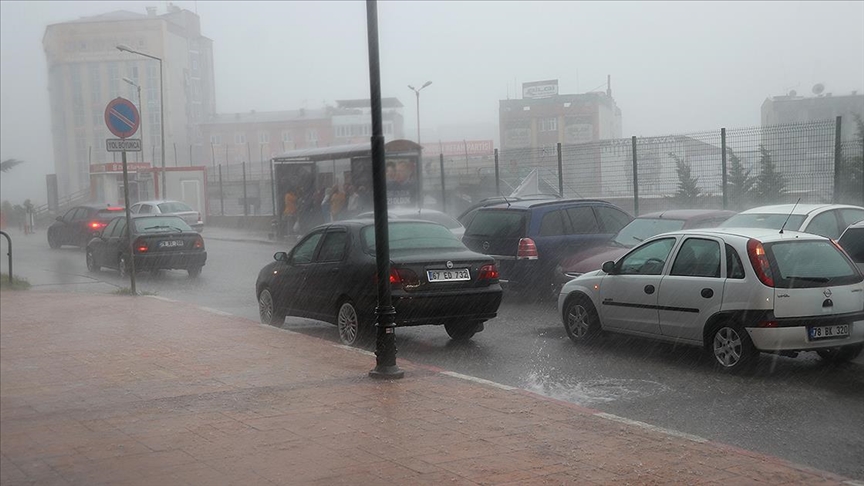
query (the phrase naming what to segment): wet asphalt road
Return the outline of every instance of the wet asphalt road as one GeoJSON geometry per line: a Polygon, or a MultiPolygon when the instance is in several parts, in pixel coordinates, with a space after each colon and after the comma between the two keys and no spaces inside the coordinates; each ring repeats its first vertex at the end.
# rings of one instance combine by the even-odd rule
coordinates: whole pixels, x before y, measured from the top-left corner
{"type": "MultiPolygon", "coordinates": [[[[452,343],[441,326],[397,329],[398,357],[522,388],[617,415],[779,457],[864,481],[864,356],[845,365],[825,365],[811,352],[794,359],[763,355],[757,371],[745,376],[730,376],[715,372],[709,359],[696,349],[612,335],[604,337],[589,347],[573,345],[566,336],[553,302],[525,303],[507,293],[498,318],[486,324],[486,330],[467,343],[452,343]]],[[[182,270],[138,275],[138,290],[223,311],[257,321],[257,306],[253,287],[258,272],[282,246],[207,239],[208,261],[199,279],[190,279],[182,270]]],[[[26,278],[39,290],[107,293],[130,284],[112,270],[91,274],[86,271],[83,250],[70,247],[50,251],[43,232],[28,236],[13,232],[15,274],[26,278]]],[[[315,321],[288,318],[283,328],[337,342],[335,326],[315,321]]],[[[5,240],[2,245],[3,271],[7,271],[5,240]]]]}

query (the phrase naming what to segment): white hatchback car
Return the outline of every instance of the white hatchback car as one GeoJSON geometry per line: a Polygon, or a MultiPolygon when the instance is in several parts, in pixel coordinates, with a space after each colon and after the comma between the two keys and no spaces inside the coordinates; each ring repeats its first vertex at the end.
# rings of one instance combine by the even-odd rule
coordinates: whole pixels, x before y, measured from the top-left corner
{"type": "Polygon", "coordinates": [[[204,224],[200,212],[193,209],[185,203],[179,201],[163,200],[153,200],[149,201],[140,201],[129,207],[132,214],[151,215],[172,215],[180,217],[190,226],[199,233],[203,231],[204,224]]]}
{"type": "Polygon", "coordinates": [[[835,204],[782,204],[784,205],[763,206],[749,209],[741,212],[731,217],[722,223],[719,227],[726,227],[769,228],[778,230],[782,227],[786,230],[806,232],[831,238],[836,240],[848,226],[864,219],[864,208],[858,206],[835,204]]]}
{"type": "Polygon", "coordinates": [[[672,232],[652,237],[630,251],[616,262],[606,262],[601,270],[587,273],[567,283],[559,295],[558,308],[568,335],[575,343],[588,340],[602,331],[611,331],[704,347],[712,354],[720,368],[730,371],[741,369],[755,362],[760,351],[795,356],[800,351],[816,351],[823,359],[835,361],[853,360],[864,349],[864,277],[850,259],[832,240],[816,235],[798,232],[748,228],[716,228],[672,232]]]}

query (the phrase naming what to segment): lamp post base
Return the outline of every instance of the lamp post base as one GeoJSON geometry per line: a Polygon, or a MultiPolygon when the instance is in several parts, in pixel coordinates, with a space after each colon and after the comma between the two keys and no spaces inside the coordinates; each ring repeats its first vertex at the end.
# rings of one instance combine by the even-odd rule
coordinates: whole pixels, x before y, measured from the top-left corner
{"type": "Polygon", "coordinates": [[[396,364],[391,366],[378,366],[374,369],[369,372],[369,377],[376,379],[400,379],[404,377],[404,371],[400,369],[396,364]]]}

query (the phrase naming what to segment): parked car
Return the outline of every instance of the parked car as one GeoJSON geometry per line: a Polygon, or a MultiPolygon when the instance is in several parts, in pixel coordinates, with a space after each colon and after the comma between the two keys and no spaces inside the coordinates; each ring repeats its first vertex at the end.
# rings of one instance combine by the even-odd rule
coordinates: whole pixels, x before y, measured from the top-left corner
{"type": "Polygon", "coordinates": [[[645,241],[618,260],[605,262],[601,270],[588,273],[565,284],[559,296],[558,307],[567,335],[576,343],[589,340],[601,331],[610,331],[703,347],[710,352],[719,368],[730,371],[746,368],[762,351],[795,357],[799,351],[816,351],[822,359],[839,361],[855,359],[864,345],[864,278],[845,253],[827,238],[805,233],[762,229],[718,229],[686,230],[662,234],[645,241]]]}
{"type": "MultiPolygon", "coordinates": [[[[199,276],[206,261],[207,255],[202,237],[180,218],[176,216],[137,216],[132,219],[132,247],[135,271],[155,271],[165,269],[185,269],[192,278],[199,276]]],[[[95,272],[105,267],[118,270],[123,277],[131,270],[130,248],[125,217],[116,217],[101,232],[88,243],[86,250],[86,260],[88,271],[95,272]]]]}
{"type": "Polygon", "coordinates": [[[838,241],[839,244],[853,260],[863,274],[864,272],[864,221],[860,221],[849,226],[843,233],[838,241]]]}
{"type": "Polygon", "coordinates": [[[70,208],[63,216],[58,216],[55,222],[50,225],[47,231],[47,238],[50,248],[55,249],[65,245],[71,245],[85,247],[92,237],[106,226],[111,219],[123,213],[125,208],[103,203],[91,203],[70,208]]]}
{"type": "Polygon", "coordinates": [[[201,213],[193,209],[184,202],[169,200],[153,200],[149,201],[141,201],[130,206],[130,212],[135,215],[172,215],[180,217],[191,227],[198,232],[203,231],[204,224],[201,217],[201,213]]]}
{"type": "Polygon", "coordinates": [[[480,208],[486,207],[502,203],[532,200],[547,200],[559,197],[557,195],[541,194],[536,195],[520,196],[495,196],[483,199],[473,204],[466,209],[456,218],[463,226],[467,227],[473,217],[480,208]]]}
{"type": "Polygon", "coordinates": [[[846,227],[853,223],[864,220],[864,208],[858,206],[831,204],[783,204],[785,205],[764,206],[746,210],[730,218],[719,226],[723,227],[766,228],[806,232],[823,236],[833,239],[837,239],[846,227]]]}
{"type": "MultiPolygon", "coordinates": [[[[375,226],[368,220],[348,220],[325,224],[314,229],[289,252],[276,252],[273,261],[259,272],[255,289],[262,323],[281,325],[286,315],[314,318],[337,325],[341,342],[347,345],[359,344],[371,337],[375,321],[374,310],[377,302],[375,244],[375,226]]],[[[388,225],[390,246],[391,269],[389,277],[397,326],[442,325],[453,340],[466,340],[484,329],[484,322],[496,316],[502,295],[494,260],[490,257],[470,251],[444,226],[426,221],[414,220],[391,220],[388,225]]]]}
{"type": "Polygon", "coordinates": [[[556,281],[560,286],[572,279],[590,271],[600,269],[605,261],[616,260],[639,243],[653,236],[666,232],[684,229],[705,228],[715,227],[735,214],[735,211],[721,210],[682,209],[684,210],[670,210],[640,215],[623,228],[607,244],[596,246],[590,249],[579,252],[564,259],[555,273],[556,281]]]}
{"type": "MultiPolygon", "coordinates": [[[[446,227],[455,235],[459,238],[463,236],[465,228],[459,221],[445,213],[436,210],[413,208],[390,208],[388,211],[388,218],[413,219],[431,221],[442,225],[446,227]]],[[[370,211],[356,215],[356,219],[374,219],[374,212],[370,211]]]]}
{"type": "Polygon", "coordinates": [[[611,203],[599,200],[554,198],[550,199],[513,201],[480,208],[467,226],[463,238],[465,245],[472,250],[493,256],[498,264],[502,282],[516,291],[526,291],[542,297],[554,291],[554,273],[562,259],[576,252],[605,244],[634,218],[611,203]]]}

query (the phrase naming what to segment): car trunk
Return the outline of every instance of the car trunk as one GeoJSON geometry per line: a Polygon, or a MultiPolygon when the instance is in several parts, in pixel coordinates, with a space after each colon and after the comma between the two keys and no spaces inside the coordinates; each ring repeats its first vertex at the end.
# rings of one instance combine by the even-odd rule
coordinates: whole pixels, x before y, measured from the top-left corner
{"type": "Polygon", "coordinates": [[[185,222],[191,226],[199,223],[199,213],[195,211],[184,211],[182,212],[171,213],[171,215],[180,217],[185,222]]]}
{"type": "Polygon", "coordinates": [[[203,250],[203,241],[197,233],[183,232],[185,233],[165,233],[143,234],[137,234],[135,240],[136,250],[145,243],[147,247],[146,254],[167,254],[176,253],[182,251],[199,251],[203,250]],[[195,242],[201,239],[201,246],[195,249],[195,242]]]}
{"type": "Polygon", "coordinates": [[[422,253],[416,252],[399,251],[391,253],[391,269],[399,273],[401,281],[398,285],[408,293],[425,292],[449,291],[487,286],[491,283],[486,279],[479,281],[481,266],[495,263],[491,258],[481,257],[466,251],[448,251],[432,252],[424,250],[422,253]]]}
{"type": "Polygon", "coordinates": [[[516,258],[519,242],[527,233],[528,212],[523,210],[490,208],[479,210],[466,229],[462,241],[472,251],[490,255],[511,257],[516,258]]]}

